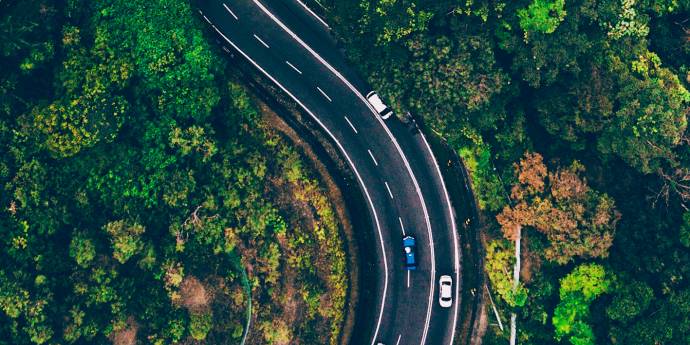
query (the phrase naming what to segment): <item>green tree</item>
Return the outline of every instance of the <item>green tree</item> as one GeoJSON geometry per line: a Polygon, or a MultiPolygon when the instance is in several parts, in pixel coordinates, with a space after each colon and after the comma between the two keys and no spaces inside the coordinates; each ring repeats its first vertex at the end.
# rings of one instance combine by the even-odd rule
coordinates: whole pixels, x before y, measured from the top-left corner
{"type": "Polygon", "coordinates": [[[134,255],[139,253],[143,247],[143,241],[140,239],[145,230],[144,226],[140,225],[136,223],[122,220],[107,223],[103,228],[105,232],[110,235],[110,240],[113,250],[113,257],[118,261],[123,264],[127,261],[134,255]]]}
{"type": "Polygon", "coordinates": [[[614,295],[610,305],[606,309],[607,315],[610,319],[618,321],[628,321],[646,311],[654,297],[654,291],[643,281],[634,280],[632,281],[621,281],[615,284],[614,295]]]}
{"type": "Polygon", "coordinates": [[[156,114],[162,116],[172,116],[182,119],[194,118],[202,121],[210,116],[212,110],[220,100],[219,91],[215,84],[214,75],[223,68],[221,59],[214,59],[210,48],[199,27],[195,26],[189,3],[164,0],[148,1],[139,0],[135,1],[116,1],[97,4],[98,14],[97,19],[101,28],[112,33],[112,38],[108,44],[116,51],[132,57],[137,70],[137,75],[142,78],[144,90],[142,94],[149,98],[156,114]]]}
{"type": "Polygon", "coordinates": [[[433,12],[418,9],[418,5],[419,1],[395,0],[371,1],[367,0],[359,1],[359,5],[362,15],[359,20],[360,25],[367,28],[375,33],[376,37],[376,44],[382,46],[399,40],[413,33],[426,31],[429,22],[433,16],[433,12]]]}
{"type": "Polygon", "coordinates": [[[592,345],[596,344],[592,328],[585,322],[589,315],[589,306],[593,300],[602,294],[608,292],[611,284],[610,279],[606,277],[606,273],[602,265],[594,264],[584,264],[577,267],[570,273],[560,281],[561,285],[559,291],[560,300],[554,312],[552,322],[555,328],[555,337],[558,341],[567,336],[571,344],[576,345],[592,345]]]}
{"type": "Polygon", "coordinates": [[[9,317],[15,319],[17,318],[28,309],[30,302],[29,297],[29,292],[21,287],[6,276],[4,271],[0,271],[0,309],[9,317]]]}
{"type": "Polygon", "coordinates": [[[586,73],[581,73],[572,81],[547,89],[537,103],[541,122],[550,133],[571,144],[571,148],[578,150],[590,149],[594,146],[604,158],[619,157],[631,166],[644,173],[656,172],[661,167],[678,165],[674,149],[680,145],[687,123],[686,118],[690,102],[690,95],[674,73],[661,65],[660,57],[642,48],[629,48],[638,52],[634,60],[618,56],[610,51],[599,57],[601,65],[585,65],[586,73]],[[591,145],[592,137],[596,138],[595,144],[591,145]]]}
{"type": "Polygon", "coordinates": [[[549,34],[554,32],[563,20],[566,14],[564,7],[565,5],[565,0],[535,0],[525,9],[520,9],[517,13],[519,20],[520,27],[525,31],[525,38],[531,32],[537,32],[549,34]]]}
{"type": "Polygon", "coordinates": [[[190,320],[189,331],[191,336],[195,339],[200,341],[205,339],[212,328],[213,324],[212,313],[210,312],[190,313],[190,320]]]}
{"type": "Polygon", "coordinates": [[[632,74],[622,62],[614,57],[611,62],[612,72],[619,78],[620,88],[616,95],[616,102],[619,106],[613,109],[612,121],[605,127],[598,143],[599,150],[605,154],[615,154],[632,166],[644,173],[654,172],[665,162],[673,163],[676,159],[672,149],[679,144],[687,126],[687,117],[690,107],[690,94],[679,81],[677,76],[669,70],[661,67],[661,62],[656,54],[650,52],[639,56],[638,60],[632,62],[632,74]]]}
{"type": "Polygon", "coordinates": [[[654,310],[646,317],[639,317],[624,323],[612,325],[609,336],[613,342],[635,345],[654,344],[682,344],[686,342],[690,333],[690,290],[684,289],[679,291],[675,291],[669,294],[669,296],[656,300],[649,310],[654,310]]]}
{"type": "Polygon", "coordinates": [[[78,32],[71,27],[64,31],[63,42],[68,53],[58,77],[64,90],[57,93],[64,96],[45,106],[35,107],[32,112],[33,124],[46,138],[45,143],[50,152],[59,157],[68,157],[79,153],[82,149],[92,147],[102,140],[111,141],[121,126],[130,106],[125,98],[119,94],[127,84],[131,74],[131,65],[127,59],[108,47],[106,42],[111,38],[104,30],[97,31],[93,48],[89,52],[79,44],[81,39],[78,32]]]}
{"type": "Polygon", "coordinates": [[[85,233],[81,232],[76,232],[73,236],[70,243],[69,252],[70,256],[76,261],[78,265],[84,268],[88,267],[93,260],[96,256],[96,251],[95,246],[93,242],[90,238],[86,237],[85,233]]]}
{"type": "Polygon", "coordinates": [[[179,150],[181,156],[186,156],[193,152],[195,152],[201,155],[203,161],[208,161],[218,150],[215,143],[212,138],[214,132],[212,131],[206,135],[207,130],[202,127],[196,126],[192,126],[183,130],[183,129],[177,127],[172,129],[170,133],[170,145],[179,150]]]}
{"type": "Polygon", "coordinates": [[[486,249],[486,257],[485,270],[491,282],[493,290],[497,291],[502,298],[509,306],[520,307],[524,306],[527,300],[527,290],[521,282],[517,289],[513,289],[512,270],[515,262],[514,247],[511,247],[509,242],[504,240],[495,240],[490,242],[486,249]]]}

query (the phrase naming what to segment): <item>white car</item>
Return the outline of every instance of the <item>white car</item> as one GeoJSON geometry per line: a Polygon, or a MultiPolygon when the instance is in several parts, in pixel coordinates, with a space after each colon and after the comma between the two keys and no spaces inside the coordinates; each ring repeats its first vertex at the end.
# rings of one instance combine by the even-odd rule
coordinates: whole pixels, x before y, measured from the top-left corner
{"type": "Polygon", "coordinates": [[[375,91],[370,91],[366,96],[367,100],[378,113],[381,117],[381,118],[385,120],[389,118],[394,112],[386,105],[382,101],[375,91]]]}
{"type": "Polygon", "coordinates": [[[439,303],[442,308],[447,308],[452,306],[452,280],[451,276],[447,275],[440,276],[439,283],[440,286],[439,291],[439,303]]]}

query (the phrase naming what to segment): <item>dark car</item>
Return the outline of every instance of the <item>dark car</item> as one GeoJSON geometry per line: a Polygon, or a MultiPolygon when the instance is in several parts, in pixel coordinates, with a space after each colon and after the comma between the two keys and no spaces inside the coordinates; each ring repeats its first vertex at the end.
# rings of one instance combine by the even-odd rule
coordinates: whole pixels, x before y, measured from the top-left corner
{"type": "Polygon", "coordinates": [[[416,254],[416,239],[412,236],[407,236],[403,238],[403,242],[405,258],[405,270],[416,270],[417,265],[416,254]]]}

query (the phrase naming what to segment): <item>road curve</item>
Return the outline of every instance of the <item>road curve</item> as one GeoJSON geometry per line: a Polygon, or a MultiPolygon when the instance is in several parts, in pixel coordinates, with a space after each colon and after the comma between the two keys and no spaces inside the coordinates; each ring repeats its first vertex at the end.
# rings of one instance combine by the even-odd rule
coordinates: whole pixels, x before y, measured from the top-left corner
{"type": "Polygon", "coordinates": [[[289,97],[320,126],[340,151],[355,176],[366,202],[377,244],[376,280],[363,287],[374,292],[376,304],[367,320],[357,320],[358,337],[351,342],[358,344],[452,344],[457,323],[460,285],[459,242],[451,205],[436,162],[424,137],[412,123],[405,124],[395,119],[381,120],[362,95],[368,91],[365,84],[347,66],[327,33],[328,25],[296,1],[242,0],[199,0],[199,13],[221,39],[225,51],[239,54],[289,97]],[[403,270],[402,236],[411,234],[417,237],[419,265],[417,271],[411,272],[403,270]],[[454,276],[454,302],[452,308],[441,308],[437,301],[437,280],[443,274],[454,276]]]}

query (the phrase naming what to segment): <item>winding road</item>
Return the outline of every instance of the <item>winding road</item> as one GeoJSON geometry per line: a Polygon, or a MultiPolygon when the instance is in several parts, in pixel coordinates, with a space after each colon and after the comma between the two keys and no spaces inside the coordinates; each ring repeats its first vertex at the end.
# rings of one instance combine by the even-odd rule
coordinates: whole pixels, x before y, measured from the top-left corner
{"type": "Polygon", "coordinates": [[[395,118],[382,120],[362,95],[371,90],[348,66],[329,34],[329,26],[297,0],[199,0],[198,5],[200,14],[218,36],[225,52],[243,57],[311,117],[335,145],[355,176],[367,206],[371,227],[356,231],[373,231],[374,264],[375,280],[363,282],[362,287],[370,292],[373,305],[358,305],[371,310],[358,316],[353,344],[420,345],[452,345],[457,328],[460,284],[460,244],[452,207],[438,166],[424,135],[410,122],[402,122],[395,118]],[[402,236],[411,234],[417,238],[418,269],[411,272],[403,269],[402,236]],[[441,275],[451,275],[453,279],[453,305],[449,308],[441,308],[438,302],[438,280],[441,275]]]}

